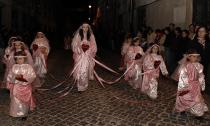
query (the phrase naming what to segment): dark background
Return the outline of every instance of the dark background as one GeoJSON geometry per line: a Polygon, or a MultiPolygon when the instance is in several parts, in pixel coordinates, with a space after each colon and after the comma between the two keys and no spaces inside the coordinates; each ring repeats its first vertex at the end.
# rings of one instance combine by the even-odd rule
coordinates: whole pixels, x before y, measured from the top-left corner
{"type": "MultiPolygon", "coordinates": [[[[45,33],[50,42],[53,47],[59,48],[63,48],[63,42],[64,36],[69,35],[73,35],[74,31],[84,22],[93,23],[93,20],[96,14],[97,4],[97,0],[8,0],[11,1],[10,5],[5,4],[0,2],[0,11],[1,11],[8,6],[10,6],[12,10],[11,15],[12,20],[11,24],[11,28],[7,28],[7,27],[1,24],[1,35],[6,47],[9,37],[18,35],[22,36],[24,40],[29,46],[32,41],[37,31],[41,31],[45,33]],[[89,5],[93,6],[90,10],[89,5]]],[[[0,12],[0,19],[6,16],[0,12]]]]}
{"type": "MultiPolygon", "coordinates": [[[[5,1],[12,1],[8,5],[0,1],[0,24],[2,40],[6,47],[9,37],[19,35],[23,37],[25,41],[29,46],[38,30],[44,32],[50,41],[52,47],[63,48],[64,40],[65,35],[73,35],[74,31],[84,22],[87,22],[91,24],[95,34],[97,41],[99,47],[111,49],[115,51],[119,52],[124,34],[127,32],[132,32],[132,27],[133,21],[131,20],[129,24],[126,24],[130,27],[130,31],[122,31],[122,27],[123,23],[121,22],[122,16],[116,16],[116,10],[120,8],[116,4],[118,0],[2,0],[5,1]],[[9,15],[5,14],[4,9],[8,7],[11,8],[11,27],[9,28],[3,25],[1,19],[9,15]],[[97,8],[100,6],[102,13],[100,18],[97,18],[97,8]],[[90,4],[92,7],[90,10],[88,7],[90,4]],[[113,43],[115,47],[112,47],[113,43]],[[90,18],[90,20],[87,19],[90,18]]],[[[210,7],[209,0],[193,0],[193,22],[201,24],[206,24],[210,19],[209,13],[210,7]]],[[[145,11],[144,7],[139,7],[138,12],[138,28],[145,24],[145,11]]],[[[132,6],[129,9],[129,15],[133,15],[132,6]]],[[[133,0],[127,0],[130,1],[135,1],[133,0]]]]}

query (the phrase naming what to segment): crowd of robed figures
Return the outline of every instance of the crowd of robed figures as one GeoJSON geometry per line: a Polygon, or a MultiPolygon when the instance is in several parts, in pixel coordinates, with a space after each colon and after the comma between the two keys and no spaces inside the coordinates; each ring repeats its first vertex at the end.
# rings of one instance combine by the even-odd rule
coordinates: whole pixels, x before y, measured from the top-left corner
{"type": "Polygon", "coordinates": [[[44,82],[44,79],[47,72],[47,60],[50,49],[49,43],[48,40],[42,32],[38,32],[36,35],[34,40],[31,45],[30,49],[25,44],[20,36],[11,37],[8,42],[8,46],[5,50],[5,53],[2,61],[5,65],[6,66],[3,80],[1,84],[1,88],[7,88],[10,92],[10,104],[9,115],[13,117],[21,117],[21,119],[25,120],[30,110],[32,111],[35,109],[36,105],[35,100],[33,96],[33,91],[34,93],[36,89],[41,87],[44,82]],[[32,55],[31,56],[30,50],[31,48],[32,55]]]}
{"type": "MultiPolygon", "coordinates": [[[[9,114],[13,117],[27,117],[29,110],[34,110],[35,106],[35,102],[33,96],[33,91],[44,83],[44,79],[47,72],[47,58],[50,51],[49,42],[43,33],[38,32],[34,40],[31,45],[32,55],[31,54],[28,47],[17,37],[13,37],[9,40],[8,47],[5,51],[4,60],[3,60],[6,65],[5,75],[2,87],[7,87],[10,91],[10,96],[11,100],[10,105],[10,110],[9,114]]],[[[120,69],[123,72],[124,78],[134,89],[138,89],[144,94],[148,95],[152,99],[158,99],[158,80],[161,71],[163,75],[168,77],[168,72],[165,64],[165,60],[162,56],[161,45],[155,41],[150,44],[147,49],[142,49],[139,37],[132,38],[129,34],[125,39],[122,49],[122,61],[120,69]]],[[[175,107],[174,111],[181,112],[188,111],[198,117],[203,116],[208,109],[201,92],[205,90],[205,77],[203,72],[204,68],[203,65],[199,62],[202,57],[198,50],[190,47],[185,54],[175,72],[176,77],[178,82],[178,86],[175,107]]],[[[113,81],[105,81],[103,78],[99,76],[94,68],[96,63],[100,64],[95,58],[97,50],[96,40],[89,24],[85,23],[84,22],[74,34],[72,41],[71,46],[73,52],[74,66],[72,70],[73,75],[78,91],[82,92],[88,89],[89,80],[97,79],[101,83],[116,83],[122,78],[119,78],[113,81]]],[[[102,64],[100,65],[111,71],[113,71],[102,64]]]]}
{"type": "MultiPolygon", "coordinates": [[[[165,64],[165,60],[162,56],[162,51],[161,46],[157,41],[151,42],[149,46],[145,50],[140,46],[141,42],[139,37],[132,38],[129,34],[125,39],[122,49],[122,61],[120,69],[123,71],[124,79],[135,89],[141,90],[142,93],[148,95],[152,99],[158,99],[158,79],[160,75],[160,71],[164,76],[169,76],[166,65],[165,64]]],[[[178,84],[176,100],[174,110],[177,112],[183,112],[187,111],[199,117],[203,116],[208,109],[201,92],[205,90],[205,83],[204,68],[200,61],[203,56],[192,44],[185,54],[181,60],[179,65],[174,73],[178,79],[177,78],[178,84]]],[[[106,81],[100,77],[98,77],[94,69],[95,63],[95,59],[97,48],[94,36],[92,31],[90,25],[84,23],[77,31],[74,35],[72,43],[72,48],[74,55],[74,59],[75,63],[74,68],[74,78],[76,81],[78,91],[84,91],[88,88],[88,84],[89,80],[94,80],[94,74],[97,80],[105,83],[108,82],[109,84],[118,82],[119,78],[112,82],[106,81]]],[[[199,27],[198,31],[202,32],[203,27],[199,27]]],[[[203,33],[198,33],[201,37],[203,33]]],[[[202,39],[197,36],[197,39],[202,39]]]]}

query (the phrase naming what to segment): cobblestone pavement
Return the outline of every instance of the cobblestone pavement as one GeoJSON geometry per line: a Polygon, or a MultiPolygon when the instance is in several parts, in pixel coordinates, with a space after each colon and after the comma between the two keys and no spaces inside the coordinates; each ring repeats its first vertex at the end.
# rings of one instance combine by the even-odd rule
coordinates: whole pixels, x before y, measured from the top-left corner
{"type": "MultiPolygon", "coordinates": [[[[106,85],[106,88],[102,88],[99,83],[95,81],[90,81],[89,88],[85,93],[78,93],[74,87],[73,91],[65,97],[58,99],[58,95],[56,90],[41,92],[35,94],[38,106],[37,110],[31,113],[26,121],[22,121],[19,119],[8,117],[9,93],[3,90],[0,91],[0,126],[200,126],[210,126],[210,113],[206,114],[203,120],[196,119],[188,113],[186,115],[182,115],[172,112],[176,98],[172,96],[176,93],[176,84],[170,80],[164,79],[160,79],[158,100],[151,101],[147,96],[141,94],[137,91],[133,90],[126,82],[122,81],[114,85],[106,85]]],[[[49,69],[51,73],[61,80],[65,79],[64,75],[72,68],[72,62],[71,53],[68,51],[56,51],[49,57],[49,69]]],[[[105,62],[112,67],[116,67],[113,63],[117,64],[116,57],[118,57],[111,54],[112,58],[108,53],[103,55],[99,55],[100,57],[104,57],[104,59],[99,59],[105,62]]],[[[103,69],[97,68],[98,73],[107,79],[113,79],[113,75],[103,69]]],[[[51,87],[57,83],[48,76],[44,87],[51,87]]],[[[210,96],[206,96],[206,99],[210,100],[210,96]]],[[[60,87],[59,91],[65,87],[60,87]]]]}

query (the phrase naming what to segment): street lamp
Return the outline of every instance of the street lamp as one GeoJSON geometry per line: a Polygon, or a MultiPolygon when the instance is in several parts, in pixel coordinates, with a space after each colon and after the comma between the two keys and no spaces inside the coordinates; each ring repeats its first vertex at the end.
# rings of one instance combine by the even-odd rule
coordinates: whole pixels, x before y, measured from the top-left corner
{"type": "Polygon", "coordinates": [[[92,11],[91,12],[92,6],[90,3],[88,7],[89,9],[89,16],[88,20],[91,21],[92,11]]]}

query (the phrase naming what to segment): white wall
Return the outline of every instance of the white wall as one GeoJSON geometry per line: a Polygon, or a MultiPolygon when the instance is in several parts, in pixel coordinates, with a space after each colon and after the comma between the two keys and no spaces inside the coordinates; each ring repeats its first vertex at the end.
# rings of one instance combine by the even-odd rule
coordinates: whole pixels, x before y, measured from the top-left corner
{"type": "Polygon", "coordinates": [[[164,28],[166,25],[167,27],[169,23],[174,23],[178,26],[185,28],[192,22],[192,0],[159,0],[155,2],[146,6],[146,20],[147,25],[152,27],[155,28],[164,28]]]}

